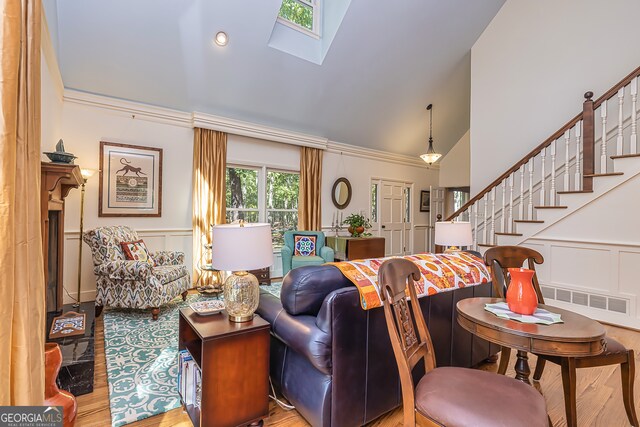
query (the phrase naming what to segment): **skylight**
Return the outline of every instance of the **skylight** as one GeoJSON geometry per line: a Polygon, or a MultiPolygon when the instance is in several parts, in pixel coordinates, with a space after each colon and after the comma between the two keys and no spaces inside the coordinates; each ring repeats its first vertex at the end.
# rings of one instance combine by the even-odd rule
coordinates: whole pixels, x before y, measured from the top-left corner
{"type": "Polygon", "coordinates": [[[315,38],[320,38],[320,19],[321,15],[320,8],[320,0],[283,0],[279,13],[278,21],[285,25],[315,38]]]}

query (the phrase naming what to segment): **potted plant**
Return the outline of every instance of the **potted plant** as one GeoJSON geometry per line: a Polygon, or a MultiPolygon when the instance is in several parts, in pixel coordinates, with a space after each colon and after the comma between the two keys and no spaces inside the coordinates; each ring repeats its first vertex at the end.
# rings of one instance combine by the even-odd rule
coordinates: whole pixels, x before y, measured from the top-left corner
{"type": "Polygon", "coordinates": [[[370,220],[363,215],[362,214],[352,213],[344,219],[343,224],[348,224],[348,231],[351,233],[352,237],[359,237],[369,235],[369,233],[364,232],[372,227],[370,220]]]}

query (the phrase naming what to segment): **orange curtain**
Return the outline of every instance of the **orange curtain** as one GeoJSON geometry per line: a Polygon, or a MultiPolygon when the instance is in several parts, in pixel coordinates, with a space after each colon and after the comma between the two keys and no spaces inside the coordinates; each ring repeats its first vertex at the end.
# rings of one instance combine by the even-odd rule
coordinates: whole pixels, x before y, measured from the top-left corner
{"type": "Polygon", "coordinates": [[[0,94],[1,109],[0,132],[0,242],[0,372],[0,405],[42,405],[44,397],[45,286],[40,217],[40,159],[41,153],[40,130],[40,76],[41,0],[0,0],[1,25],[0,30],[1,45],[0,94]]]}
{"type": "Polygon", "coordinates": [[[307,147],[301,147],[300,158],[300,175],[298,217],[298,229],[320,231],[321,229],[321,194],[322,166],[323,150],[307,147]]]}
{"type": "Polygon", "coordinates": [[[210,263],[210,259],[203,259],[203,244],[211,244],[211,224],[225,224],[226,204],[226,188],[225,181],[226,167],[227,137],[226,133],[207,129],[195,128],[194,133],[193,191],[193,278],[195,284],[201,272],[198,268],[199,262],[210,263]]]}

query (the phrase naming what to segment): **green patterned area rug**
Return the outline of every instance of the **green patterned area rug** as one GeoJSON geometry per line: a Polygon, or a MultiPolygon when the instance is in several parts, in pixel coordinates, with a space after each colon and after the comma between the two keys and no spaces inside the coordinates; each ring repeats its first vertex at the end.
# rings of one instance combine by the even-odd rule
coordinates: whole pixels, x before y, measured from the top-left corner
{"type": "Polygon", "coordinates": [[[107,310],[104,315],[105,354],[106,358],[112,426],[117,427],[169,411],[180,406],[180,400],[177,390],[177,377],[178,323],[179,309],[200,298],[198,295],[190,295],[185,303],[179,298],[161,308],[158,320],[153,321],[149,310],[107,310]]]}
{"type": "MultiPolygon", "coordinates": [[[[177,389],[177,376],[178,328],[179,310],[200,299],[200,295],[190,295],[185,303],[179,298],[162,307],[157,321],[153,321],[149,310],[106,310],[104,314],[104,336],[112,427],[117,427],[169,411],[180,406],[180,399],[177,389]]],[[[281,282],[275,282],[268,286],[260,287],[280,298],[281,282]]]]}

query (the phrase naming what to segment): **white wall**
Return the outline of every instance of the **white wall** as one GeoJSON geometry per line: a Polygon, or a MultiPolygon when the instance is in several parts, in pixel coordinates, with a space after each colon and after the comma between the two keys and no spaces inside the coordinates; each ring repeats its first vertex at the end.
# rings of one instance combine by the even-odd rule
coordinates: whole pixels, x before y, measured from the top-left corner
{"type": "Polygon", "coordinates": [[[578,292],[578,297],[570,302],[561,301],[562,298],[546,298],[545,303],[577,311],[599,320],[640,329],[640,286],[637,275],[640,258],[640,228],[638,224],[637,213],[640,206],[637,196],[640,192],[640,176],[636,176],[597,199],[528,240],[523,244],[542,253],[546,262],[538,269],[541,284],[562,291],[578,292]],[[594,308],[591,300],[583,301],[583,293],[597,300],[612,298],[618,301],[625,301],[627,313],[619,313],[608,308],[594,308]]]}
{"type": "Polygon", "coordinates": [[[439,186],[448,188],[457,187],[466,187],[470,186],[470,131],[467,131],[451,150],[446,154],[440,162],[439,179],[439,186]]]}
{"type": "MultiPolygon", "coordinates": [[[[120,102],[106,97],[95,97],[96,102],[90,104],[67,97],[64,104],[60,137],[64,138],[66,149],[79,157],[75,162],[83,167],[99,169],[99,141],[106,141],[162,148],[164,157],[163,172],[163,195],[162,216],[158,218],[102,218],[98,216],[98,199],[99,177],[96,173],[86,184],[84,226],[85,231],[99,226],[125,224],[137,230],[151,250],[180,250],[186,253],[187,265],[191,265],[192,242],[192,202],[191,198],[193,139],[192,127],[179,116],[185,113],[173,112],[179,118],[170,120],[159,109],[148,115],[140,114],[133,119],[131,113],[115,107],[120,102]]],[[[419,226],[415,232],[416,251],[424,251],[424,229],[419,228],[428,222],[426,214],[417,212],[419,191],[437,183],[437,169],[428,169],[413,159],[403,159],[387,153],[378,153],[379,159],[370,158],[372,151],[337,144],[347,149],[343,155],[333,147],[324,152],[322,188],[323,230],[329,230],[334,209],[330,193],[335,178],[345,175],[351,182],[354,195],[344,214],[362,210],[369,211],[369,202],[371,177],[406,181],[414,184],[414,223],[419,226]]],[[[228,163],[269,167],[287,170],[299,170],[299,146],[230,134],[228,138],[228,163]]],[[[75,296],[77,270],[80,190],[72,190],[66,201],[64,284],[67,291],[75,296]]],[[[82,300],[92,300],[95,294],[95,281],[89,248],[83,243],[82,284],[82,300]]],[[[280,258],[274,253],[274,275],[281,271],[280,258]]],[[[145,106],[137,105],[143,111],[145,106]]],[[[72,301],[66,296],[65,302],[72,301]]]]}
{"type": "Polygon", "coordinates": [[[534,1],[508,0],[474,45],[471,54],[471,190],[473,196],[582,110],[583,93],[592,90],[597,98],[640,64],[640,51],[637,47],[640,2],[633,0],[602,1],[598,0],[542,0],[534,1]]]}

